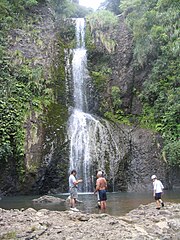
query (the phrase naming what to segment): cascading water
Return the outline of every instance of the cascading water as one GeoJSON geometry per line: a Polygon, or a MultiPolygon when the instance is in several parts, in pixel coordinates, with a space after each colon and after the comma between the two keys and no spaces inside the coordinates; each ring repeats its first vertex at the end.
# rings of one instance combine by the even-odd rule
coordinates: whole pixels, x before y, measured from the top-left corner
{"type": "Polygon", "coordinates": [[[77,42],[76,49],[73,50],[72,69],[73,90],[73,94],[74,106],[70,117],[68,123],[68,134],[70,141],[70,170],[75,169],[77,170],[78,178],[83,178],[83,184],[79,187],[81,192],[89,192],[93,191],[94,184],[93,177],[97,168],[105,169],[105,161],[109,160],[109,166],[111,174],[111,178],[113,179],[114,174],[114,163],[115,159],[119,158],[120,154],[117,147],[115,142],[112,138],[112,135],[108,126],[108,122],[104,120],[100,120],[88,113],[87,84],[86,80],[88,76],[87,66],[87,60],[84,37],[85,35],[85,23],[84,19],[76,19],[76,40],[77,42]]]}

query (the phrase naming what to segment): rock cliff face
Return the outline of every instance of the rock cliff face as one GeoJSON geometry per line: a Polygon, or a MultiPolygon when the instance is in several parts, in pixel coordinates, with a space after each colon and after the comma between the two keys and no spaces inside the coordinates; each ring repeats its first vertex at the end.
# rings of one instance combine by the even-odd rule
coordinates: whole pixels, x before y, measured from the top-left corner
{"type": "Polygon", "coordinates": [[[112,57],[112,62],[111,60],[112,68],[112,75],[111,86],[115,85],[119,87],[121,91],[122,106],[124,110],[126,113],[130,113],[132,109],[132,100],[133,98],[132,93],[134,86],[134,80],[133,59],[133,42],[131,34],[127,28],[125,24],[124,19],[121,15],[119,18],[119,23],[117,31],[115,32],[116,40],[116,49],[112,57]]]}
{"type": "Polygon", "coordinates": [[[112,76],[111,85],[119,86],[121,91],[122,107],[125,113],[130,113],[134,115],[137,115],[141,113],[142,107],[137,95],[142,90],[142,86],[144,81],[148,75],[150,70],[150,66],[147,66],[140,70],[136,69],[133,65],[134,64],[133,59],[133,39],[131,34],[125,23],[125,18],[121,15],[119,17],[119,23],[117,31],[115,33],[116,39],[116,49],[112,58],[111,65],[112,63],[112,76]]]}
{"type": "MultiPolygon", "coordinates": [[[[160,155],[160,150],[161,146],[157,135],[148,130],[142,129],[135,127],[131,127],[124,125],[115,125],[111,125],[113,137],[117,144],[120,155],[119,159],[116,159],[114,163],[114,179],[111,178],[107,180],[112,184],[109,186],[109,190],[120,191],[146,191],[152,189],[151,175],[156,174],[162,181],[166,189],[169,187],[169,180],[167,176],[166,163],[162,159],[160,155]]],[[[109,177],[112,174],[108,173],[109,177]]]]}
{"type": "MultiPolygon", "coordinates": [[[[162,145],[160,136],[159,136],[148,130],[139,128],[135,126],[119,125],[112,125],[111,126],[114,138],[118,147],[120,153],[120,158],[115,160],[115,168],[114,179],[108,179],[110,183],[110,189],[125,191],[143,191],[151,188],[150,177],[153,173],[157,174],[163,181],[165,187],[169,187],[169,179],[168,179],[166,162],[161,158],[161,149],[162,145]]],[[[120,88],[119,97],[122,101],[121,108],[124,113],[136,116],[141,113],[141,104],[136,94],[136,93],[142,89],[142,85],[145,78],[148,74],[149,68],[144,69],[141,71],[135,71],[133,64],[133,39],[125,23],[123,16],[119,16],[119,23],[117,29],[109,29],[109,34],[112,34],[116,43],[115,51],[109,52],[99,38],[97,40],[97,35],[92,31],[93,42],[97,48],[90,50],[89,59],[93,65],[88,69],[91,71],[95,69],[96,70],[99,63],[96,57],[96,53],[102,60],[104,60],[103,56],[108,55],[106,59],[106,64],[112,70],[112,74],[109,77],[104,88],[103,93],[101,91],[101,99],[105,99],[109,106],[112,105],[111,98],[111,90],[114,85],[120,88]]]]}
{"type": "MultiPolygon", "coordinates": [[[[154,172],[160,177],[162,177],[166,187],[175,187],[179,186],[179,169],[169,170],[166,161],[162,159],[161,150],[163,143],[161,137],[148,130],[143,129],[139,129],[134,126],[131,131],[128,145],[129,145],[131,150],[128,153],[128,161],[125,161],[128,169],[126,177],[127,185],[127,190],[132,191],[145,190],[149,181],[149,175],[154,172]]],[[[143,83],[148,76],[151,69],[148,65],[141,70],[137,69],[133,66],[133,40],[130,32],[125,23],[124,17],[120,14],[118,28],[114,32],[116,43],[116,47],[115,52],[111,53],[110,64],[112,71],[111,79],[109,80],[109,84],[106,90],[107,97],[112,86],[118,86],[120,90],[120,97],[122,101],[121,107],[125,113],[129,113],[133,115],[134,119],[141,113],[142,109],[141,103],[138,97],[138,93],[140,93],[143,87],[143,83]]],[[[103,48],[97,47],[98,51],[102,51],[103,48]]]]}
{"type": "Polygon", "coordinates": [[[65,102],[66,95],[61,94],[62,89],[64,88],[63,73],[60,69],[62,58],[64,59],[64,52],[60,44],[60,38],[55,23],[55,17],[52,9],[47,2],[46,2],[33,8],[26,13],[26,18],[20,27],[12,29],[9,34],[8,40],[9,48],[9,52],[12,58],[12,65],[16,67],[26,66],[23,68],[41,69],[44,88],[48,97],[48,105],[44,102],[37,101],[37,105],[41,104],[41,108],[37,110],[30,106],[29,111],[24,121],[25,141],[24,145],[25,147],[24,167],[26,172],[22,183],[19,182],[14,170],[16,163],[13,161],[11,165],[7,166],[5,171],[1,173],[1,179],[0,186],[3,194],[10,193],[15,193],[19,192],[24,193],[35,193],[46,192],[50,189],[58,188],[61,180],[61,191],[63,191],[63,178],[66,182],[67,172],[67,162],[64,154],[66,147],[66,143],[64,134],[65,132],[67,117],[67,109],[64,102],[65,102]]]}
{"type": "MultiPolygon", "coordinates": [[[[62,27],[60,31],[62,31],[58,37],[55,26],[54,17],[48,6],[42,6],[35,14],[42,20],[34,25],[38,39],[35,43],[33,38],[29,37],[29,33],[18,29],[13,30],[9,40],[11,46],[9,50],[13,52],[21,51],[24,57],[31,59],[34,66],[38,65],[43,66],[45,80],[54,78],[52,91],[54,92],[55,100],[40,113],[32,111],[29,115],[25,122],[26,138],[25,146],[26,150],[25,159],[26,171],[26,176],[23,186],[17,186],[15,177],[6,172],[4,176],[4,180],[1,184],[3,192],[11,192],[34,193],[61,192],[68,191],[68,186],[69,148],[69,144],[66,131],[66,123],[69,115],[68,110],[65,87],[64,62],[64,48],[61,40],[59,42],[59,37],[66,39],[70,37],[67,30],[62,27]],[[9,174],[8,178],[5,177],[9,174]]],[[[160,137],[150,131],[132,126],[110,124],[112,129],[113,137],[115,139],[120,155],[120,159],[115,159],[114,166],[115,171],[113,177],[109,166],[109,162],[107,162],[106,172],[109,184],[109,191],[137,191],[148,190],[152,188],[152,184],[150,178],[151,174],[157,174],[162,181],[166,188],[173,186],[174,182],[178,185],[177,177],[173,177],[171,173],[168,175],[166,164],[160,156],[161,144],[160,137]]],[[[132,37],[125,25],[123,17],[119,17],[119,28],[115,33],[117,43],[115,52],[110,57],[109,67],[112,69],[112,76],[107,82],[106,88],[104,94],[100,97],[108,101],[109,97],[109,92],[112,86],[118,86],[121,90],[120,97],[122,101],[123,110],[127,113],[138,114],[141,112],[141,105],[134,93],[141,89],[143,80],[148,73],[148,69],[135,74],[132,64],[132,37]]],[[[98,41],[97,52],[94,52],[94,64],[100,53],[101,57],[105,50],[98,41]]],[[[16,64],[21,64],[18,59],[15,57],[16,64]]],[[[96,104],[95,110],[97,113],[98,104],[96,104]]]]}

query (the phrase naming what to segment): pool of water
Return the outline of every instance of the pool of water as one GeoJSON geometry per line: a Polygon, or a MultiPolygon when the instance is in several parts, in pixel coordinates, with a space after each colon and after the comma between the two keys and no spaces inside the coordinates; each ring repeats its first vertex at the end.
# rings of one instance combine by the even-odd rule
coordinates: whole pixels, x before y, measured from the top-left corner
{"type": "MultiPolygon", "coordinates": [[[[155,202],[152,196],[151,192],[132,193],[122,192],[118,192],[116,193],[107,193],[107,206],[106,213],[116,216],[120,216],[125,214],[131,210],[138,207],[141,204],[147,204],[153,202],[155,202]]],[[[3,197],[0,201],[0,208],[9,209],[22,209],[22,208],[26,209],[30,207],[35,208],[33,209],[39,210],[44,208],[46,209],[60,211],[64,211],[69,209],[69,204],[66,202],[59,203],[41,204],[33,203],[32,200],[37,198],[40,196],[15,196],[13,197],[3,197]]],[[[97,207],[97,196],[92,193],[82,193],[78,195],[78,199],[83,202],[77,204],[77,208],[84,212],[89,213],[98,213],[101,211],[97,207]]],[[[162,197],[165,202],[173,202],[180,203],[180,189],[175,191],[165,191],[162,197]]],[[[52,196],[63,198],[67,200],[68,194],[57,194],[52,196]]]]}

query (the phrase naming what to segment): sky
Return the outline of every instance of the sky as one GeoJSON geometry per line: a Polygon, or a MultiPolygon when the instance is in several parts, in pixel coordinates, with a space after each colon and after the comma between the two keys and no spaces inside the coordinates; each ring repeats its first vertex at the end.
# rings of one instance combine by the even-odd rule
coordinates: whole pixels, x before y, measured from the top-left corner
{"type": "Polygon", "coordinates": [[[104,1],[102,0],[79,0],[79,4],[84,6],[93,8],[95,10],[99,7],[100,3],[104,1]]]}

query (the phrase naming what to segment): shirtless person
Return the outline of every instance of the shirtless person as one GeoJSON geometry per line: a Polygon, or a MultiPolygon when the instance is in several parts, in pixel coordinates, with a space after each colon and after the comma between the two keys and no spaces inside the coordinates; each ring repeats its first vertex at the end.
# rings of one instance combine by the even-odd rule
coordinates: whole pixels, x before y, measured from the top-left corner
{"type": "Polygon", "coordinates": [[[97,191],[98,192],[100,200],[100,203],[101,209],[106,209],[106,205],[107,195],[106,196],[107,182],[106,180],[103,176],[102,178],[102,173],[100,170],[97,175],[98,179],[96,181],[96,188],[94,192],[94,195],[97,191]]]}

